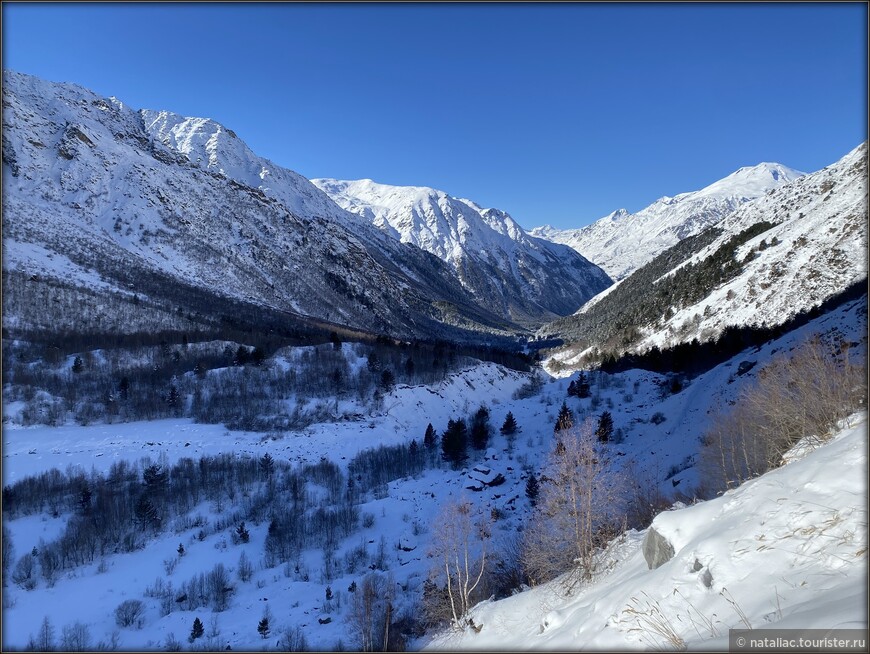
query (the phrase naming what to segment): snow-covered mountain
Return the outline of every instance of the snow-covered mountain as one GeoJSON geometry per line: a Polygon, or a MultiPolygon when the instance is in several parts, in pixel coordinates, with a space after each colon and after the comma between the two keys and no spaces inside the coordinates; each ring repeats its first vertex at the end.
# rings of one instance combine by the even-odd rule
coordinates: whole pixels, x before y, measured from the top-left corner
{"type": "Polygon", "coordinates": [[[312,182],[323,190],[340,206],[364,218],[398,241],[415,245],[435,255],[452,266],[465,287],[477,297],[511,320],[526,324],[538,322],[544,317],[571,313],[612,282],[604,272],[568,247],[530,236],[505,211],[484,208],[469,200],[452,197],[442,191],[426,187],[408,187],[385,185],[368,180],[346,181],[330,179],[316,179],[312,182]]]}
{"type": "Polygon", "coordinates": [[[774,223],[772,228],[757,235],[738,248],[733,258],[743,263],[741,274],[715,289],[701,301],[674,307],[677,311],[659,326],[649,331],[639,346],[663,345],[686,339],[687,335],[712,337],[730,325],[778,325],[803,310],[809,309],[867,277],[868,223],[867,141],[836,162],[818,172],[800,178],[740,207],[717,225],[724,233],[678,268],[704,261],[736,234],[762,221],[774,223]]]}
{"type": "MultiPolygon", "coordinates": [[[[209,119],[187,118],[161,111],[135,111],[115,98],[104,98],[76,85],[53,83],[19,73],[3,72],[3,138],[4,272],[31,280],[29,291],[41,284],[95,290],[120,301],[133,298],[157,305],[184,284],[186,291],[173,293],[171,313],[179,306],[188,313],[218,311],[235,315],[236,308],[220,305],[227,298],[256,308],[267,307],[279,316],[311,318],[373,331],[409,335],[443,334],[445,323],[483,331],[511,330],[515,327],[486,307],[486,298],[472,298],[445,263],[416,247],[403,244],[341,208],[305,178],[255,155],[232,131],[209,119]],[[194,291],[207,296],[195,308],[185,303],[194,291]]],[[[116,312],[103,316],[102,329],[134,328],[129,321],[120,327],[116,312]]],[[[92,315],[64,315],[51,320],[89,321],[92,315]]]]}
{"type": "Polygon", "coordinates": [[[533,235],[570,246],[601,267],[615,280],[622,279],[660,253],[686,237],[695,234],[716,223],[745,202],[763,196],[771,190],[801,177],[803,173],[777,163],[761,163],[755,166],[741,168],[730,175],[700,190],[661,198],[635,214],[620,209],[581,229],[559,230],[547,225],[530,230],[533,235]]]}
{"type": "MultiPolygon", "coordinates": [[[[818,172],[801,177],[737,208],[709,230],[680,242],[583,307],[575,316],[559,320],[542,329],[542,333],[583,341],[582,347],[608,348],[619,342],[618,348],[641,352],[653,346],[664,347],[697,339],[703,342],[717,337],[728,326],[777,326],[867,278],[867,145],[866,141],[835,163],[818,172]]],[[[575,361],[576,350],[558,356],[565,364],[575,361]]]]}

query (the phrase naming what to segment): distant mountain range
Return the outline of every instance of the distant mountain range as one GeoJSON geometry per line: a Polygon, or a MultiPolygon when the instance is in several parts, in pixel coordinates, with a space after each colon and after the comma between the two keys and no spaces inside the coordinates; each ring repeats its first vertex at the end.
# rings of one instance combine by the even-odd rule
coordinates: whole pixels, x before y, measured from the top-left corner
{"type": "Polygon", "coordinates": [[[21,73],[3,72],[3,226],[4,328],[9,335],[31,331],[109,334],[166,330],[207,332],[223,324],[266,331],[346,328],[399,337],[488,341],[525,335],[558,336],[588,348],[633,349],[712,337],[730,324],[775,324],[866,277],[867,215],[866,143],[823,171],[807,175],[779,164],[765,163],[742,169],[701,190],[663,198],[633,215],[621,210],[579,230],[522,229],[509,214],[427,187],[396,187],[363,180],[309,179],[255,155],[233,131],[209,119],[185,117],[165,111],[134,110],[115,98],[104,98],[76,85],[48,82],[21,73]]]}
{"type": "Polygon", "coordinates": [[[663,251],[685,238],[715,224],[739,206],[801,177],[803,173],[777,163],[762,163],[755,166],[741,168],[730,175],[698,191],[682,193],[672,197],[663,197],[635,214],[620,209],[583,228],[571,230],[560,230],[547,226],[535,228],[529,233],[555,242],[568,245],[601,267],[615,280],[622,279],[663,251]]]}
{"type": "MultiPolygon", "coordinates": [[[[4,224],[4,270],[12,293],[3,324],[44,328],[108,330],[153,329],[154,317],[137,321],[143,312],[130,304],[134,299],[160,315],[159,324],[185,328],[178,316],[195,323],[214,319],[209,313],[239,314],[239,306],[255,310],[268,309],[273,320],[312,320],[405,337],[475,338],[489,334],[509,334],[570,313],[612,282],[604,273],[570,249],[531,238],[505,239],[481,218],[474,224],[475,235],[493,245],[492,253],[443,260],[372,225],[370,221],[340,207],[304,177],[255,155],[231,130],[209,119],[184,117],[166,111],[134,110],[115,98],[103,98],[77,85],[48,82],[22,73],[4,72],[3,102],[4,224]],[[37,306],[15,303],[25,295],[56,298],[63,289],[65,311],[49,320],[37,306]],[[127,308],[104,309],[99,326],[92,315],[98,293],[127,308]],[[21,287],[20,278],[28,278],[29,287],[21,287]]],[[[467,212],[445,215],[451,234],[465,234],[467,212]]]]}

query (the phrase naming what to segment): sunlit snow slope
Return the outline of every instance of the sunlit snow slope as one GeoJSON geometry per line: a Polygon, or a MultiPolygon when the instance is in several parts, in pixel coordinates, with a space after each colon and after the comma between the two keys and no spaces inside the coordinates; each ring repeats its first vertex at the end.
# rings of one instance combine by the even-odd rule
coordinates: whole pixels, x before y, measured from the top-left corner
{"type": "Polygon", "coordinates": [[[432,649],[454,648],[463,650],[594,649],[727,649],[729,628],[866,628],[867,540],[867,413],[855,414],[830,443],[785,466],[770,472],[714,500],[659,514],[652,526],[672,543],[675,555],[658,569],[649,570],[640,546],[645,533],[632,532],[611,546],[603,560],[611,568],[570,596],[565,594],[558,580],[498,602],[483,603],[471,611],[474,623],[482,629],[440,634],[429,644],[432,649]]]}

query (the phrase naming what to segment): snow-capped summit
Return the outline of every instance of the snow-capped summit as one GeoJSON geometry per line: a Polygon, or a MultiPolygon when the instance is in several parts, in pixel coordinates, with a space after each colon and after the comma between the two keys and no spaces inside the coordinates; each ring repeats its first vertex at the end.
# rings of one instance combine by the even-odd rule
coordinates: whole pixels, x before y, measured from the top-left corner
{"type": "Polygon", "coordinates": [[[329,195],[339,206],[364,218],[397,240],[420,247],[453,266],[462,282],[476,297],[495,299],[499,312],[515,321],[526,323],[538,321],[547,315],[572,313],[587,300],[611,284],[606,274],[570,248],[528,235],[508,213],[498,209],[485,208],[470,200],[453,197],[442,191],[427,187],[385,185],[368,179],[349,181],[316,178],[313,183],[329,195]]]}
{"type": "Polygon", "coordinates": [[[690,196],[694,199],[706,197],[753,199],[765,195],[768,191],[781,185],[795,180],[806,174],[778,163],[764,162],[751,167],[743,167],[724,178],[696,192],[684,194],[682,196],[690,196]]]}
{"type": "Polygon", "coordinates": [[[150,137],[173,151],[183,154],[192,164],[234,180],[251,188],[260,189],[266,196],[275,198],[292,211],[301,215],[315,215],[346,223],[349,216],[315,188],[307,179],[295,172],[256,155],[232,130],[209,118],[187,117],[167,111],[141,110],[140,114],[146,131],[150,137]]]}
{"type": "MultiPolygon", "coordinates": [[[[211,319],[210,311],[225,315],[237,313],[238,302],[262,311],[280,312],[281,320],[327,321],[366,330],[418,336],[437,334],[448,324],[489,333],[516,329],[461,286],[452,268],[422,250],[402,244],[334,203],[328,196],[300,175],[255,155],[233,132],[212,119],[183,117],[166,111],[137,111],[76,85],[54,83],[21,73],[3,72],[3,137],[4,271],[46,286],[48,294],[61,282],[83,297],[97,289],[112,292],[120,305],[142,297],[158,306],[165,322],[180,309],[203,312],[203,322],[211,319]]],[[[89,311],[83,299],[62,316],[70,326],[123,330],[144,328],[121,314],[128,309],[89,311]]],[[[45,314],[4,316],[4,325],[15,319],[24,327],[44,327],[45,314]]]]}
{"type": "Polygon", "coordinates": [[[800,178],[804,173],[777,163],[761,163],[755,166],[741,168],[733,173],[697,191],[682,193],[672,197],[665,196],[635,214],[620,209],[581,229],[569,230],[558,230],[548,226],[532,229],[531,234],[570,246],[601,267],[615,280],[622,279],[669,247],[719,221],[743,203],[762,196],[774,189],[800,178]]]}

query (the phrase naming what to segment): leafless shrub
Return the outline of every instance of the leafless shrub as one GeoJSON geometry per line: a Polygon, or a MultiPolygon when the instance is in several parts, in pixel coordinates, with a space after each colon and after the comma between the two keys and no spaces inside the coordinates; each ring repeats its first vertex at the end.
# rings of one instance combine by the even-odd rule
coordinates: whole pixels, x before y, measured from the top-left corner
{"type": "Polygon", "coordinates": [[[253,566],[247,554],[243,551],[240,555],[237,568],[237,574],[240,581],[245,582],[249,582],[253,574],[253,566]]]}
{"type": "Polygon", "coordinates": [[[308,647],[307,640],[304,633],[298,625],[291,628],[285,629],[282,634],[278,642],[278,650],[288,652],[302,652],[306,651],[308,647]]]}
{"type": "Polygon", "coordinates": [[[60,649],[64,651],[77,652],[83,652],[90,649],[90,634],[87,625],[79,622],[63,626],[61,637],[60,649]]]}
{"type": "Polygon", "coordinates": [[[760,371],[754,384],[743,391],[732,409],[719,415],[705,437],[705,447],[702,454],[702,473],[710,492],[731,488],[780,465],[786,452],[800,441],[811,447],[817,447],[826,441],[840,420],[864,404],[867,390],[864,366],[850,358],[847,345],[841,343],[836,347],[824,344],[818,336],[797,347],[790,356],[785,355],[775,358],[760,371]]]}
{"type": "Polygon", "coordinates": [[[121,627],[133,626],[140,628],[143,622],[144,604],[139,600],[124,600],[115,610],[115,614],[116,624],[121,627]]]}

